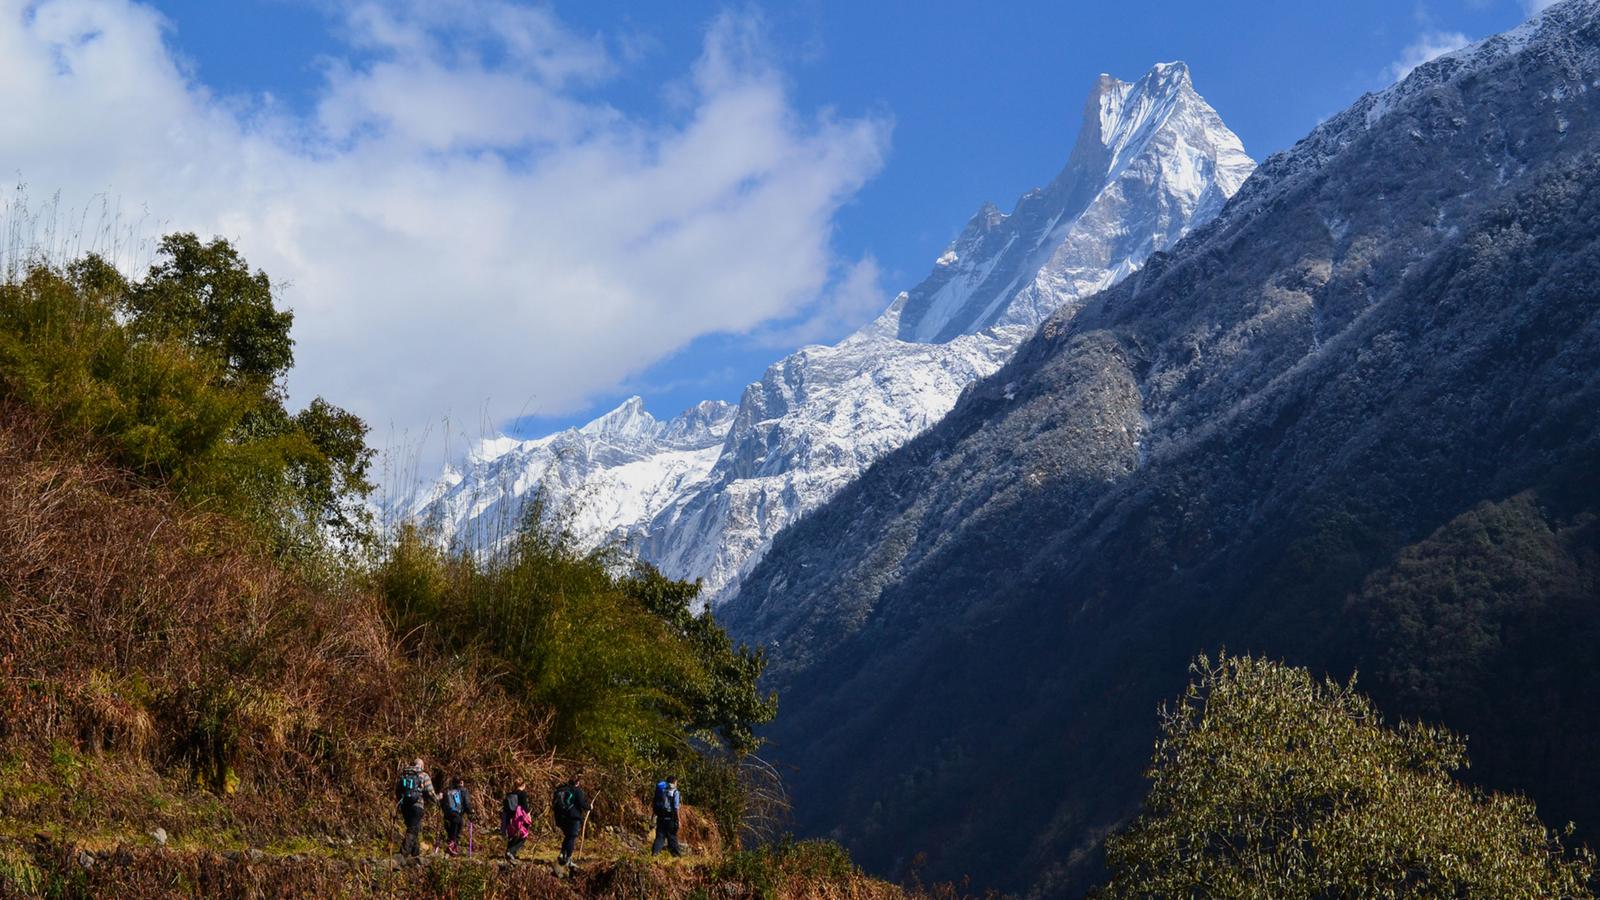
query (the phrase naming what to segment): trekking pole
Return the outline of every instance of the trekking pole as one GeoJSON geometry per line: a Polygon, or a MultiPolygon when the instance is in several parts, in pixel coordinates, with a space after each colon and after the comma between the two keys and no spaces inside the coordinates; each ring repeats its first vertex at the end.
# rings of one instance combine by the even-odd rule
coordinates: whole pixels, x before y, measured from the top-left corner
{"type": "Polygon", "coordinates": [[[574,853],[574,859],[578,856],[584,845],[586,838],[587,826],[599,794],[598,789],[590,800],[590,810],[585,813],[581,828],[579,841],[574,853]]]}
{"type": "Polygon", "coordinates": [[[474,858],[474,832],[475,826],[473,822],[469,819],[467,823],[469,838],[469,858],[474,858]]]}

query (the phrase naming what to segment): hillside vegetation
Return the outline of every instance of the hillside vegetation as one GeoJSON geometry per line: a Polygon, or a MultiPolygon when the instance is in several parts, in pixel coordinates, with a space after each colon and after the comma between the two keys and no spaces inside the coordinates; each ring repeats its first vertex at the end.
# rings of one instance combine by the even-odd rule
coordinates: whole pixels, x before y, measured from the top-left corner
{"type": "MultiPolygon", "coordinates": [[[[776,714],[776,698],[756,691],[762,657],[732,644],[712,620],[688,611],[697,589],[605,553],[583,554],[534,514],[506,552],[488,560],[440,551],[416,531],[378,536],[365,511],[370,457],[361,420],[320,397],[301,411],[289,411],[281,382],[292,364],[291,316],[277,308],[271,282],[225,242],[173,235],[145,277],[130,280],[94,256],[62,265],[36,262],[0,285],[0,650],[0,890],[75,896],[349,893],[390,896],[427,890],[450,896],[687,896],[710,885],[736,896],[888,896],[894,890],[861,878],[838,851],[813,845],[737,854],[748,823],[782,814],[782,789],[753,758],[755,727],[776,714]],[[498,873],[472,865],[403,871],[380,865],[399,841],[391,790],[398,763],[420,754],[439,772],[467,777],[482,810],[518,778],[540,799],[566,774],[581,767],[598,798],[590,853],[619,859],[638,849],[648,785],[666,771],[681,773],[698,863],[674,875],[619,861],[557,889],[546,869],[498,873]]],[[[477,838],[499,845],[484,814],[477,838]]],[[[536,845],[554,833],[541,817],[536,845]]]]}

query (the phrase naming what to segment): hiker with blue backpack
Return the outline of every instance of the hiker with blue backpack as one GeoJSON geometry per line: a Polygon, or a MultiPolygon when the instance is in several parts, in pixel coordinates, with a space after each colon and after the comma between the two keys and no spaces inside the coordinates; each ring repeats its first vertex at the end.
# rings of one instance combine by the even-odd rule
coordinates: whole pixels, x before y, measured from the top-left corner
{"type": "Polygon", "coordinates": [[[426,770],[422,759],[417,757],[410,766],[402,770],[395,787],[396,804],[405,826],[405,835],[401,847],[401,854],[419,861],[421,852],[421,828],[427,804],[438,800],[439,796],[434,789],[432,780],[426,770]]]}
{"type": "Polygon", "coordinates": [[[656,831],[651,853],[652,857],[659,854],[665,846],[675,858],[682,855],[678,839],[680,823],[681,799],[675,776],[670,776],[657,784],[652,806],[656,821],[656,831]]]}
{"type": "Polygon", "coordinates": [[[588,816],[592,809],[592,802],[581,786],[581,773],[574,773],[569,780],[556,788],[552,795],[551,809],[557,826],[563,835],[563,842],[558,861],[559,866],[567,868],[577,868],[572,858],[588,816]]]}
{"type": "Polygon", "coordinates": [[[475,812],[470,793],[466,788],[463,780],[460,776],[452,778],[449,789],[445,791],[441,804],[443,811],[446,840],[445,853],[450,856],[460,855],[459,840],[463,825],[475,812]]]}

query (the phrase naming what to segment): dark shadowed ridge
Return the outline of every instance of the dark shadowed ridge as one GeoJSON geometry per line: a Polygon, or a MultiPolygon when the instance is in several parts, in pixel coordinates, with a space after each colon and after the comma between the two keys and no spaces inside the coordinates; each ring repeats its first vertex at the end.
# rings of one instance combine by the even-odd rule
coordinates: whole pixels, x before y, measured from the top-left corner
{"type": "Polygon", "coordinates": [[[737,636],[768,646],[786,710],[771,733],[776,755],[790,765],[800,827],[841,837],[872,870],[905,875],[925,853],[923,874],[1057,896],[1078,894],[1099,875],[1099,842],[1138,807],[1160,699],[1181,690],[1190,654],[1222,645],[1360,678],[1390,716],[1433,718],[1469,735],[1476,779],[1532,794],[1546,820],[1600,828],[1600,640],[1596,620],[1600,567],[1600,101],[1600,1],[1568,0],[1521,28],[1420,67],[1399,86],[1364,98],[1261,167],[1215,221],[1067,320],[1048,321],[1007,367],[969,390],[945,422],[890,456],[780,539],[721,615],[737,636]]]}

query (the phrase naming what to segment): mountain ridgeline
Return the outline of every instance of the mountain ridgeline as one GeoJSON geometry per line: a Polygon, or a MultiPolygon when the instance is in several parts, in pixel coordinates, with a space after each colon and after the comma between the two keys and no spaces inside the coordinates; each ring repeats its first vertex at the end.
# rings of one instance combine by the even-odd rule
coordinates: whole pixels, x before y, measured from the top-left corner
{"type": "Polygon", "coordinates": [[[1048,185],[1023,195],[1010,215],[985,204],[939,258],[925,281],[895,299],[880,317],[835,345],[805,347],[771,366],[760,381],[748,386],[738,405],[705,403],[666,424],[649,417],[637,397],[583,428],[524,442],[503,438],[481,442],[466,463],[414,497],[404,512],[438,524],[445,539],[482,540],[540,490],[551,509],[567,510],[585,541],[623,540],[673,578],[702,579],[712,604],[732,589],[784,526],[839,491],[869,465],[947,414],[966,385],[997,370],[1039,323],[1118,281],[1214,215],[1254,168],[1237,138],[1195,89],[1183,63],[1158,65],[1133,84],[1101,75],[1086,99],[1078,140],[1065,167],[1048,185]],[[690,418],[700,425],[690,430],[676,426],[690,418]]]}
{"type": "MultiPolygon", "coordinates": [[[[1261,166],[1211,222],[1120,283],[1048,319],[1003,368],[966,390],[950,414],[782,533],[718,615],[738,638],[766,645],[786,711],[770,730],[774,754],[788,765],[801,830],[835,835],[878,872],[974,876],[980,884],[1053,896],[1078,894],[1098,877],[1102,839],[1137,810],[1160,700],[1180,692],[1191,655],[1223,646],[1359,678],[1389,716],[1435,720],[1470,736],[1476,781],[1530,794],[1546,821],[1600,827],[1600,458],[1600,1],[1568,0],[1516,30],[1422,65],[1400,84],[1364,98],[1261,166]]],[[[903,314],[918,335],[939,331],[903,314]]]]}

